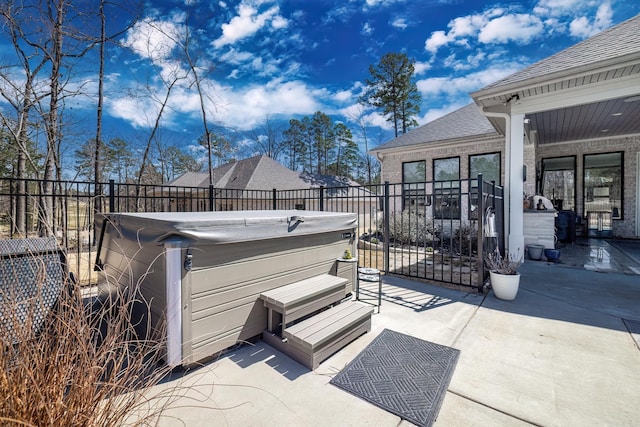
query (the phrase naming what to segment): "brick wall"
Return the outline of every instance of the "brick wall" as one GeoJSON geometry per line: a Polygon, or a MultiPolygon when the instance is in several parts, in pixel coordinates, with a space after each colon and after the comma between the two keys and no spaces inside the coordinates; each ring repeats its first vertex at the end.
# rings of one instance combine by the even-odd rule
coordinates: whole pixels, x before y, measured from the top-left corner
{"type": "Polygon", "coordinates": [[[635,238],[636,212],[636,206],[638,193],[637,182],[637,154],[640,150],[640,135],[615,138],[607,138],[556,144],[542,145],[537,147],[537,159],[549,157],[569,156],[576,155],[576,207],[577,213],[584,216],[583,190],[582,188],[584,165],[583,155],[622,151],[624,156],[623,197],[623,220],[613,220],[613,235],[617,237],[635,238]]]}
{"type": "Polygon", "coordinates": [[[453,157],[460,156],[460,174],[462,179],[468,178],[469,166],[469,155],[481,154],[497,152],[501,152],[501,179],[504,183],[505,158],[504,160],[504,139],[501,138],[456,144],[452,146],[446,146],[432,147],[394,154],[386,154],[382,163],[382,181],[388,181],[391,183],[402,183],[402,164],[405,162],[417,161],[422,160],[426,161],[426,177],[427,181],[433,180],[433,159],[453,157]]]}
{"type": "MultiPolygon", "coordinates": [[[[523,159],[527,169],[527,174],[524,189],[525,193],[535,194],[536,166],[542,158],[575,155],[577,160],[576,179],[576,191],[577,213],[584,216],[582,183],[583,177],[583,155],[620,151],[624,152],[623,219],[613,221],[613,236],[631,238],[635,237],[636,207],[638,193],[636,173],[637,169],[637,154],[640,150],[640,135],[623,137],[560,143],[544,145],[537,145],[533,143],[525,143],[523,159]]],[[[426,176],[428,181],[433,178],[433,159],[460,156],[460,178],[468,178],[469,164],[469,155],[501,151],[501,183],[504,183],[505,162],[504,149],[504,138],[495,138],[445,146],[417,147],[413,150],[384,156],[382,164],[382,180],[397,183],[402,183],[402,162],[426,160],[426,176]]]]}

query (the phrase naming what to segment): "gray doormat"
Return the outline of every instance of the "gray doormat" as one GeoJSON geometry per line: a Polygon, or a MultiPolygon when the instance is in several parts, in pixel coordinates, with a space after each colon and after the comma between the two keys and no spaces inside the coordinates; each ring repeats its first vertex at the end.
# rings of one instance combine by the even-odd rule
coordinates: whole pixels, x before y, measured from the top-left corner
{"type": "Polygon", "coordinates": [[[385,329],[350,363],[329,382],[334,385],[419,426],[431,426],[437,416],[459,356],[459,350],[426,341],[393,331],[385,329]]]}

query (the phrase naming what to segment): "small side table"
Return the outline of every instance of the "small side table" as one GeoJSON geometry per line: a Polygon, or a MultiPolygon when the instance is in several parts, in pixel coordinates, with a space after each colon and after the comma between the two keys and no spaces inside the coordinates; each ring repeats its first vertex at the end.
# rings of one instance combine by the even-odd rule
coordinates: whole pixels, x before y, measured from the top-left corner
{"type": "Polygon", "coordinates": [[[360,281],[378,283],[378,287],[377,304],[373,304],[377,307],[378,314],[380,311],[381,302],[382,286],[381,271],[377,269],[373,268],[363,267],[359,267],[358,270],[356,290],[356,300],[360,301],[360,281]]]}

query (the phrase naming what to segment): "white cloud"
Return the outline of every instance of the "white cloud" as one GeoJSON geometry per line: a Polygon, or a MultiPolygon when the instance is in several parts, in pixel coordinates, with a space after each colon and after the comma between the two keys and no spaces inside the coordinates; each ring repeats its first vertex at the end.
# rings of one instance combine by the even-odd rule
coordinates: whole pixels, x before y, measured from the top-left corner
{"type": "Polygon", "coordinates": [[[511,14],[499,17],[492,20],[483,27],[478,36],[478,40],[483,43],[505,43],[511,41],[522,43],[526,43],[543,33],[544,29],[542,21],[536,16],[525,14],[511,14]]]}
{"type": "Polygon", "coordinates": [[[234,48],[230,48],[227,52],[219,56],[219,60],[230,64],[237,65],[244,64],[253,60],[255,54],[245,51],[241,51],[234,48]]]}
{"type": "Polygon", "coordinates": [[[402,30],[406,29],[408,26],[407,22],[406,24],[406,19],[397,17],[399,18],[395,18],[391,23],[392,26],[396,28],[398,28],[402,30]]]}
{"type": "Polygon", "coordinates": [[[222,24],[222,36],[212,42],[213,47],[219,48],[246,38],[253,35],[270,23],[276,29],[285,28],[284,21],[287,21],[279,15],[279,10],[278,6],[273,6],[264,12],[260,13],[257,8],[252,5],[245,3],[241,3],[237,9],[238,15],[233,17],[228,23],[222,24]]]}
{"type": "Polygon", "coordinates": [[[222,122],[227,123],[242,129],[250,129],[262,120],[268,114],[282,114],[286,115],[311,114],[319,108],[314,92],[307,87],[305,83],[298,81],[285,82],[273,81],[266,85],[257,85],[244,89],[240,92],[228,93],[234,97],[230,99],[225,108],[220,110],[218,115],[222,122]]]}
{"type": "MultiPolygon", "coordinates": [[[[451,37],[463,37],[475,35],[479,29],[486,25],[488,18],[487,16],[475,14],[476,15],[470,15],[453,19],[448,25],[450,29],[449,33],[451,37]]],[[[486,13],[489,15],[495,14],[495,9],[486,13]]]]}
{"type": "Polygon", "coordinates": [[[596,0],[540,0],[535,6],[533,10],[534,14],[555,17],[571,16],[580,11],[587,10],[593,8],[600,2],[596,0]]]}
{"type": "Polygon", "coordinates": [[[397,3],[403,3],[407,0],[366,0],[365,4],[366,4],[367,7],[381,7],[390,6],[397,3]]]}
{"type": "Polygon", "coordinates": [[[130,48],[134,53],[143,58],[148,59],[154,62],[161,61],[169,57],[173,51],[177,46],[177,40],[184,39],[183,31],[180,27],[177,19],[171,20],[158,20],[148,17],[135,24],[127,33],[123,41],[123,45],[130,48]]]}
{"type": "Polygon", "coordinates": [[[430,37],[426,40],[425,45],[426,50],[432,53],[436,53],[439,48],[449,43],[453,40],[453,37],[448,36],[443,30],[439,30],[433,32],[430,37]]]}
{"type": "Polygon", "coordinates": [[[272,21],[271,24],[273,28],[277,30],[287,28],[289,24],[288,20],[281,16],[275,16],[272,21]]]}
{"type": "Polygon", "coordinates": [[[416,61],[414,65],[414,71],[415,75],[418,75],[423,74],[432,68],[432,67],[431,63],[427,62],[416,61]]]}
{"type": "Polygon", "coordinates": [[[589,37],[611,26],[613,12],[610,3],[603,3],[598,9],[593,22],[590,22],[588,18],[583,16],[575,19],[571,22],[569,27],[571,35],[576,37],[585,38],[589,37]]]}
{"type": "Polygon", "coordinates": [[[443,95],[450,96],[465,96],[468,100],[468,94],[517,71],[523,67],[518,63],[510,63],[508,64],[496,64],[484,70],[458,77],[436,77],[420,80],[416,82],[417,87],[424,98],[443,95]]]}
{"type": "Polygon", "coordinates": [[[353,94],[350,90],[343,90],[335,93],[333,97],[336,101],[341,102],[345,102],[349,100],[353,99],[354,95],[353,94]]]}
{"type": "Polygon", "coordinates": [[[324,25],[329,24],[336,22],[347,23],[352,16],[357,12],[356,8],[351,5],[347,4],[335,8],[328,11],[326,15],[323,17],[322,22],[324,25]]]}
{"type": "MultiPolygon", "coordinates": [[[[347,93],[332,94],[323,89],[315,89],[300,81],[285,81],[274,79],[265,84],[257,84],[235,88],[209,80],[203,80],[204,93],[208,95],[205,101],[209,119],[214,122],[223,123],[227,126],[242,130],[249,130],[261,123],[266,115],[277,115],[292,116],[300,114],[307,115],[326,107],[321,104],[322,100],[347,99],[347,93]]],[[[125,96],[109,99],[106,104],[107,111],[111,116],[123,119],[136,128],[150,128],[158,114],[159,106],[157,99],[163,99],[166,89],[161,85],[157,85],[157,94],[132,97],[125,96]]],[[[173,90],[168,107],[163,114],[163,126],[181,128],[185,126],[185,117],[200,118],[200,104],[195,88],[184,85],[173,90]]]]}
{"type": "Polygon", "coordinates": [[[374,30],[373,31],[373,27],[367,22],[365,22],[360,32],[363,35],[368,36],[372,34],[374,30]]]}
{"type": "Polygon", "coordinates": [[[464,37],[474,37],[479,31],[488,21],[489,17],[496,15],[496,9],[491,9],[482,15],[478,14],[470,15],[456,18],[450,21],[448,25],[450,31],[446,32],[441,30],[434,31],[425,43],[425,49],[432,53],[436,53],[440,47],[444,46],[450,43],[455,42],[460,45],[464,45],[468,44],[464,37]]]}

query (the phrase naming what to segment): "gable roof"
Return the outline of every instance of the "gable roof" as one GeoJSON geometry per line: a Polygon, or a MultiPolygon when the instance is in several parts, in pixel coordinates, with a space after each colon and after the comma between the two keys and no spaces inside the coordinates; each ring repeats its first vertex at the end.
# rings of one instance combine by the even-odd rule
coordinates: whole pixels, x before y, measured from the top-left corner
{"type": "Polygon", "coordinates": [[[390,149],[443,141],[449,141],[467,138],[477,137],[481,138],[489,136],[498,135],[495,129],[487,118],[481,114],[480,109],[474,104],[470,104],[448,114],[410,131],[375,148],[370,152],[375,152],[390,149]]]}
{"type": "MultiPolygon", "coordinates": [[[[358,186],[359,184],[345,177],[339,177],[327,175],[312,174],[290,170],[278,162],[265,155],[261,155],[225,164],[213,170],[215,188],[242,190],[295,190],[324,187],[358,186]]],[[[208,172],[187,172],[181,176],[167,183],[168,186],[208,187],[209,177],[208,172]]]]}
{"type": "Polygon", "coordinates": [[[516,84],[528,80],[543,78],[559,77],[601,66],[608,61],[614,60],[619,61],[623,57],[636,58],[640,56],[640,15],[639,15],[599,33],[587,39],[527,67],[489,85],[473,94],[516,84]]]}
{"type": "Polygon", "coordinates": [[[166,183],[166,185],[171,186],[196,187],[208,186],[208,173],[196,172],[185,172],[184,174],[166,183]]]}

